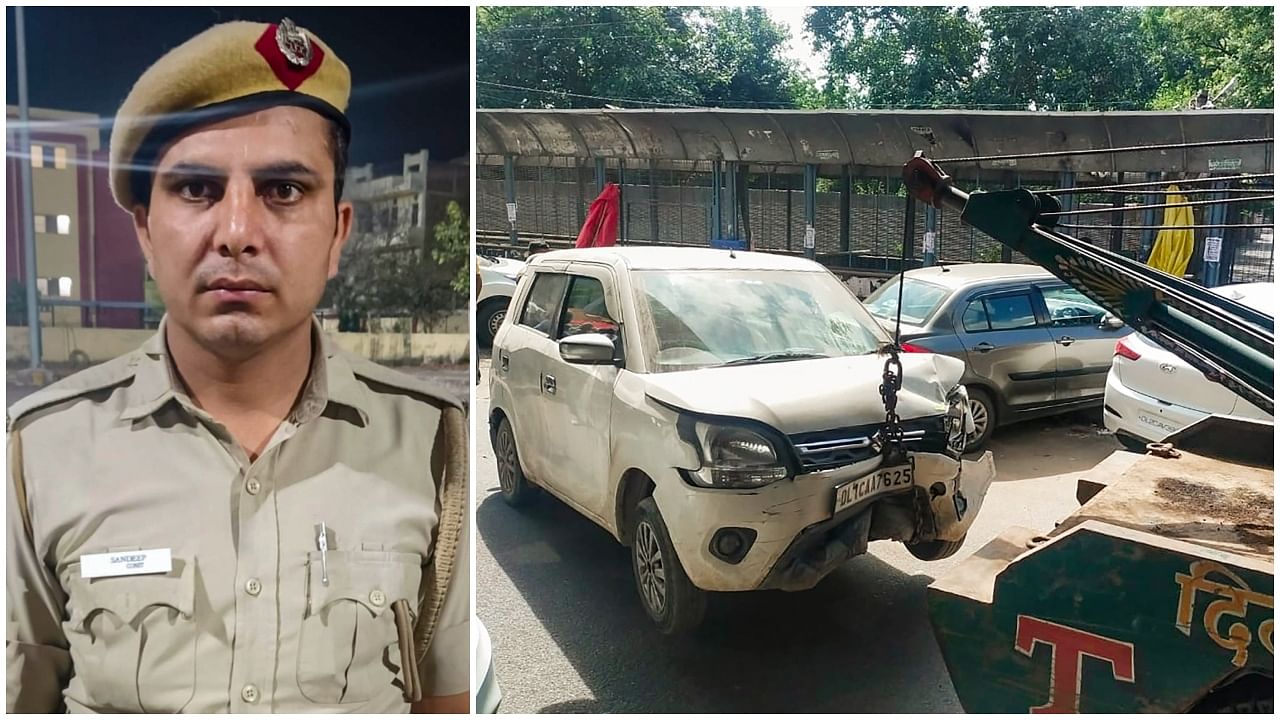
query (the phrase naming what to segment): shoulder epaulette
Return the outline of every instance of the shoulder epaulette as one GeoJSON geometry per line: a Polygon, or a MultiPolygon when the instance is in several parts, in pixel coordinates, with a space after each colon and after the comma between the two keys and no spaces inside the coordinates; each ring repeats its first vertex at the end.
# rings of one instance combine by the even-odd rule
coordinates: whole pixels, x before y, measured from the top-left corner
{"type": "Polygon", "coordinates": [[[133,352],[76,373],[17,401],[6,410],[6,431],[10,430],[23,417],[35,411],[46,408],[104,389],[118,385],[131,379],[136,373],[136,362],[133,352]]]}
{"type": "Polygon", "coordinates": [[[357,377],[379,384],[402,390],[456,407],[461,410],[466,410],[458,394],[437,383],[412,376],[381,365],[363,357],[349,353],[344,353],[352,371],[357,377]]]}

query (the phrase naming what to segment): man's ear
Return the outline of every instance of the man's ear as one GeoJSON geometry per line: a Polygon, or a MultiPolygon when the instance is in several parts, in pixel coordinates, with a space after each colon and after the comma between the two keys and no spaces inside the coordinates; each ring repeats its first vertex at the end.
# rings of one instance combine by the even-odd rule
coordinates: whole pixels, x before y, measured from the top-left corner
{"type": "Polygon", "coordinates": [[[344,201],[337,204],[337,218],[334,236],[329,253],[328,279],[334,278],[338,272],[342,250],[349,239],[352,230],[354,213],[354,208],[352,203],[344,201]]]}
{"type": "Polygon", "coordinates": [[[136,236],[150,275],[154,278],[154,272],[152,271],[153,247],[149,232],[148,221],[148,209],[142,205],[138,205],[133,208],[132,217],[136,236]]]}

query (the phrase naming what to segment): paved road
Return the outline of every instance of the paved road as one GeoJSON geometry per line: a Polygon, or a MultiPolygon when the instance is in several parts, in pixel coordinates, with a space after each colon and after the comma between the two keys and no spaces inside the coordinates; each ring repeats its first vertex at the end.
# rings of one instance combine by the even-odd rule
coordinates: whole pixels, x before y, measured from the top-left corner
{"type": "Polygon", "coordinates": [[[1092,413],[1018,425],[998,432],[992,443],[999,475],[963,550],[951,559],[934,563],[919,562],[896,543],[872,543],[870,554],[850,562],[808,593],[770,592],[713,595],[703,629],[691,640],[665,638],[652,629],[634,589],[627,551],[603,530],[548,496],[523,511],[513,510],[501,501],[486,424],[488,362],[483,360],[486,381],[477,388],[476,439],[477,612],[491,634],[504,712],[924,712],[962,712],[926,618],[924,590],[933,577],[1012,524],[1045,530],[1076,507],[1074,474],[1091,467],[1118,448],[1113,438],[1097,434],[1092,413]]]}

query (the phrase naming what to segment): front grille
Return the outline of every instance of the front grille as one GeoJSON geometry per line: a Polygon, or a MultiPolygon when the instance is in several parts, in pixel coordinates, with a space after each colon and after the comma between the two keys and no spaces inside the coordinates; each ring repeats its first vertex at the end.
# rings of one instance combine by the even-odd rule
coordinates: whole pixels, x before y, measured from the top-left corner
{"type": "MultiPolygon", "coordinates": [[[[883,429],[883,422],[869,425],[855,426],[791,435],[789,439],[804,472],[814,472],[845,466],[866,460],[876,455],[879,451],[874,442],[875,435],[883,429]]],[[[914,419],[901,422],[908,449],[927,452],[943,452],[946,447],[946,437],[945,416],[938,416],[914,419]]]]}

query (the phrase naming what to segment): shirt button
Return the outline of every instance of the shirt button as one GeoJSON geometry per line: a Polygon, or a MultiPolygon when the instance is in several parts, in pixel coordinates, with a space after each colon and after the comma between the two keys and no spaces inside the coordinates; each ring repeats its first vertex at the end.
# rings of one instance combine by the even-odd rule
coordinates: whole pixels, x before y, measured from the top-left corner
{"type": "Polygon", "coordinates": [[[255,578],[246,581],[245,589],[248,594],[252,596],[258,596],[262,589],[260,581],[255,578]]]}
{"type": "Polygon", "coordinates": [[[261,483],[255,478],[250,478],[246,484],[246,491],[251,495],[257,495],[261,488],[261,483]]]}
{"type": "Polygon", "coordinates": [[[241,696],[244,701],[248,703],[256,703],[259,698],[259,691],[254,684],[249,684],[242,689],[241,696]]]}
{"type": "Polygon", "coordinates": [[[385,604],[386,600],[385,594],[380,590],[372,590],[369,596],[370,602],[376,607],[381,607],[385,604]]]}

